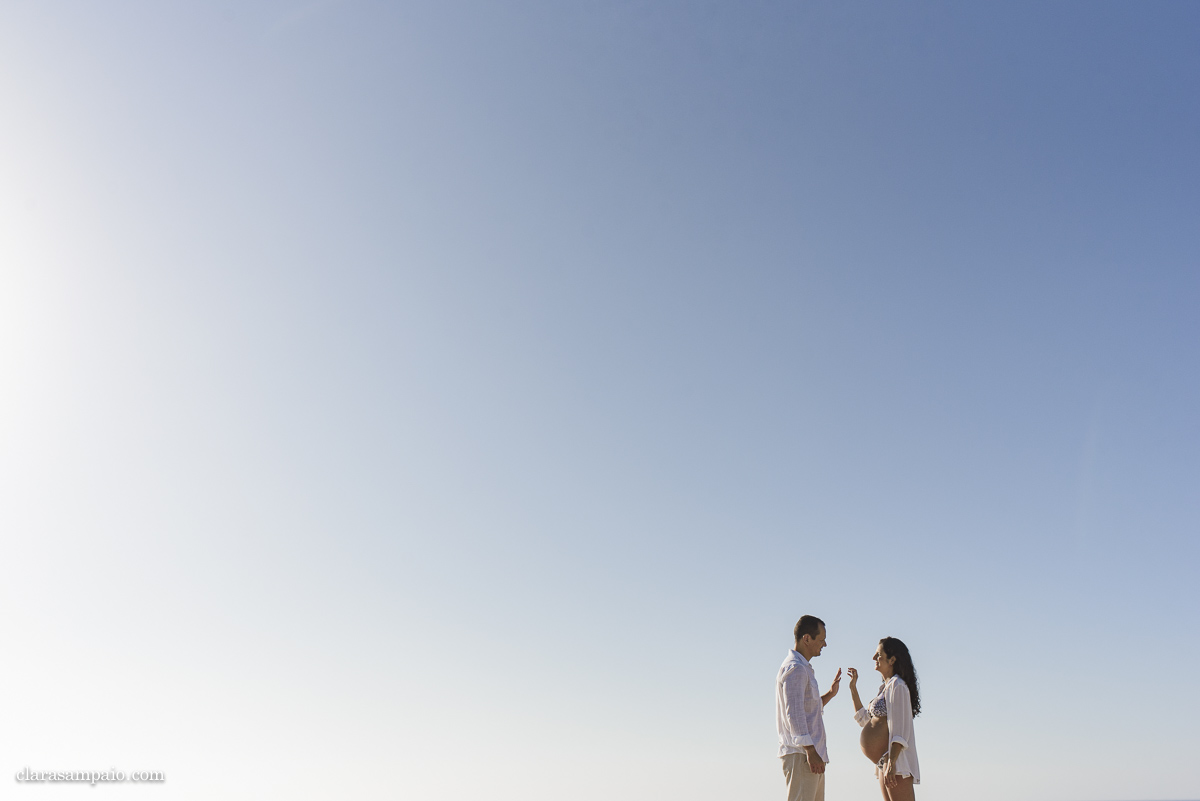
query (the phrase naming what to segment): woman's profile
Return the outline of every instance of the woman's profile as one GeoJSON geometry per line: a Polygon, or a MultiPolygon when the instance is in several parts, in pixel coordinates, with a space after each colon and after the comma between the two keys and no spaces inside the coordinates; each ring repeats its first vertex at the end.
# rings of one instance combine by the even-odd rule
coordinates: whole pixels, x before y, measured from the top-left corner
{"type": "Polygon", "coordinates": [[[885,801],[915,801],[914,785],[920,783],[913,719],[920,711],[919,689],[915,669],[907,646],[901,640],[886,636],[880,642],[873,657],[876,669],[884,679],[877,695],[864,706],[857,690],[858,670],[849,667],[850,689],[855,709],[855,720],[863,727],[860,743],[864,754],[876,764],[876,772],[885,801]]]}

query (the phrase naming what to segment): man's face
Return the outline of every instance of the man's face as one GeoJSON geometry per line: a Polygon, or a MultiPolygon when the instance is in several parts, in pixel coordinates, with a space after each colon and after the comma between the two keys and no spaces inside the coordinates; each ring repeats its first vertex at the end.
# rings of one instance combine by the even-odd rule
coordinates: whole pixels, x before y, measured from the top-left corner
{"type": "Polygon", "coordinates": [[[810,646],[812,650],[813,656],[818,656],[826,645],[826,630],[823,625],[819,625],[818,633],[816,638],[812,639],[812,645],[810,646]]]}
{"type": "Polygon", "coordinates": [[[818,631],[816,636],[805,634],[797,645],[799,650],[808,658],[812,658],[819,655],[826,645],[826,631],[824,625],[819,625],[818,631]]]}

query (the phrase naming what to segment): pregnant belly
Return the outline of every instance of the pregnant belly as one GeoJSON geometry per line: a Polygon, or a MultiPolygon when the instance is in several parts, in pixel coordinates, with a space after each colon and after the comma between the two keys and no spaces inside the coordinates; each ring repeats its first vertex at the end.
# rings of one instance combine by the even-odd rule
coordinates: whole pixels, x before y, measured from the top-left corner
{"type": "Polygon", "coordinates": [[[886,718],[882,717],[871,718],[863,728],[860,737],[860,745],[864,755],[873,762],[877,762],[887,751],[889,747],[889,733],[886,718]]]}

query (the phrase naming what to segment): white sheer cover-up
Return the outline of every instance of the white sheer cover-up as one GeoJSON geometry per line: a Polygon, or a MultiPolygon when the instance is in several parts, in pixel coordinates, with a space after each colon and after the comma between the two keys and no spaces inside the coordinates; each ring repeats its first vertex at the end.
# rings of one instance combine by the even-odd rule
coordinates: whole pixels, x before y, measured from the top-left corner
{"type": "MultiPolygon", "coordinates": [[[[864,727],[870,719],[870,710],[881,696],[885,700],[889,737],[889,750],[892,743],[898,743],[903,747],[896,761],[896,775],[901,776],[912,776],[914,784],[920,784],[920,777],[915,738],[910,691],[905,682],[899,676],[892,676],[881,685],[879,693],[855,713],[855,721],[864,727]]],[[[878,765],[876,770],[877,776],[882,769],[878,765]]]]}

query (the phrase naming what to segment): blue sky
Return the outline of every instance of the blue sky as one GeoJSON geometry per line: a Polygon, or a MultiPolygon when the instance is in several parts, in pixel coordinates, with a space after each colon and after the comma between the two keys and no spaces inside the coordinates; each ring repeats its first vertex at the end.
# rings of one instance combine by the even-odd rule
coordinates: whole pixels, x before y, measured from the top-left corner
{"type": "MultiPolygon", "coordinates": [[[[822,683],[841,665],[867,671],[877,638],[893,634],[910,644],[923,685],[921,798],[1129,801],[1200,797],[1192,762],[1200,741],[1183,712],[1196,662],[1200,499],[1200,104],[1200,9],[1189,3],[834,4],[830,3],[12,3],[0,7],[0,525],[11,569],[1,590],[0,749],[9,768],[164,770],[164,798],[501,798],[770,799],[783,793],[773,730],[773,678],[799,614],[825,618],[831,645],[815,665],[822,683]]],[[[831,791],[848,800],[878,797],[844,690],[828,709],[831,791]]]]}

